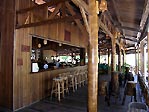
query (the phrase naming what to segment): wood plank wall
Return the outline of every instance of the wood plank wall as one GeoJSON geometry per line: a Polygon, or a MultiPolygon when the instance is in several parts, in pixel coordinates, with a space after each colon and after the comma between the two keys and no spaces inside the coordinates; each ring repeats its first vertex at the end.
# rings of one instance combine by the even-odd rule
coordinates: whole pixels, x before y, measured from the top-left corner
{"type": "MultiPolygon", "coordinates": [[[[64,72],[66,70],[65,69],[58,71],[60,70],[42,72],[33,74],[30,73],[31,69],[31,62],[30,55],[31,57],[32,38],[30,34],[35,35],[42,36],[40,37],[48,38],[60,41],[66,42],[68,41],[64,41],[65,31],[66,31],[70,32],[71,36],[71,41],[69,42],[68,43],[85,48],[86,48],[88,44],[87,41],[87,37],[82,37],[82,35],[78,27],[72,24],[64,23],[55,23],[48,25],[44,25],[36,27],[24,28],[15,30],[14,59],[14,64],[13,87],[13,106],[14,110],[21,108],[41,99],[49,95],[50,92],[48,90],[51,86],[51,79],[60,72],[64,72]],[[31,50],[27,51],[22,51],[22,46],[26,46],[31,50]]],[[[21,5],[22,4],[24,0],[19,0],[19,4],[22,1],[21,5]]],[[[19,6],[20,5],[16,6],[19,7],[19,6]]],[[[22,5],[25,6],[27,5],[22,5]]]]}
{"type": "Polygon", "coordinates": [[[82,41],[84,41],[83,37],[80,38],[79,34],[79,29],[76,27],[70,25],[70,26],[67,24],[57,23],[55,24],[47,25],[31,28],[27,28],[17,29],[15,32],[16,36],[15,39],[15,46],[14,55],[15,53],[14,62],[14,81],[13,79],[14,85],[14,109],[17,109],[28,105],[45,97],[50,94],[47,91],[49,86],[51,85],[51,82],[48,80],[53,77],[53,72],[48,71],[34,74],[30,74],[31,68],[31,62],[30,55],[31,57],[31,52],[32,39],[30,35],[31,34],[33,34],[41,36],[47,38],[55,39],[57,40],[64,41],[64,34],[65,28],[68,28],[69,26],[69,29],[65,29],[69,31],[70,31],[72,35],[71,38],[71,42],[69,43],[86,48],[86,43],[82,41]],[[31,50],[29,52],[25,52],[21,51],[22,47],[22,45],[29,46],[30,49],[31,50]]]}
{"type": "Polygon", "coordinates": [[[13,81],[13,50],[14,32],[14,27],[15,9],[15,1],[13,0],[1,0],[0,3],[0,31],[1,35],[0,48],[0,100],[0,106],[6,108],[12,109],[13,107],[12,108],[13,100],[12,102],[13,96],[13,85],[12,87],[13,81]]]}

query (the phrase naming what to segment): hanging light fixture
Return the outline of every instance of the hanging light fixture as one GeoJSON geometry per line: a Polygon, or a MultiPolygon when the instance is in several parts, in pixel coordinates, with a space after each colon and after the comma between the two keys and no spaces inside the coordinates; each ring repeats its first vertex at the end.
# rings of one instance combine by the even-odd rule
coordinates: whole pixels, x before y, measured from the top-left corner
{"type": "Polygon", "coordinates": [[[59,46],[62,46],[62,43],[59,43],[59,46]]]}
{"type": "Polygon", "coordinates": [[[41,48],[41,44],[39,42],[38,47],[39,48],[41,48]]]}
{"type": "Polygon", "coordinates": [[[99,11],[102,11],[103,12],[107,10],[107,1],[105,0],[101,0],[101,1],[99,5],[99,11]]]}
{"type": "Polygon", "coordinates": [[[44,44],[45,46],[47,44],[47,40],[45,38],[43,42],[44,44]]]}

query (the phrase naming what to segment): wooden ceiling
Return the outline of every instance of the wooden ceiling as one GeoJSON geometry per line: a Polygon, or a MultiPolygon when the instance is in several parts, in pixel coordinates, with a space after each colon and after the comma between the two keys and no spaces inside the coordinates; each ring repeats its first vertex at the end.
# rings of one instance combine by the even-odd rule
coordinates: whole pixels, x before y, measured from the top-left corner
{"type": "MultiPolygon", "coordinates": [[[[125,48],[132,46],[133,48],[139,41],[141,37],[137,37],[138,32],[142,32],[142,30],[140,26],[142,17],[145,10],[145,6],[147,5],[148,1],[146,0],[107,0],[108,2],[108,11],[112,17],[114,24],[119,30],[122,34],[121,38],[125,40],[126,42],[125,48]]],[[[131,53],[130,49],[129,51],[129,52],[131,53]]],[[[147,14],[146,16],[148,16],[147,14]]]]}

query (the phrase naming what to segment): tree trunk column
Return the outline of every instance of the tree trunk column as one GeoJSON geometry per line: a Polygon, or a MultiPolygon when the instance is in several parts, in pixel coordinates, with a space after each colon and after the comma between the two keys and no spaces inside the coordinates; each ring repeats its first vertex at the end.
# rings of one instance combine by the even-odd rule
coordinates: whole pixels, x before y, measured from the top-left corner
{"type": "Polygon", "coordinates": [[[110,64],[110,49],[108,47],[108,67],[109,65],[108,70],[108,75],[111,75],[111,71],[110,64]]]}
{"type": "Polygon", "coordinates": [[[145,76],[144,71],[144,42],[142,41],[140,46],[141,52],[141,58],[140,56],[141,62],[140,60],[141,64],[141,73],[144,77],[145,76]]]}
{"type": "Polygon", "coordinates": [[[116,55],[116,41],[117,33],[115,31],[114,38],[112,38],[112,48],[111,61],[111,72],[116,71],[116,59],[115,61],[116,55]]]}
{"type": "Polygon", "coordinates": [[[140,56],[139,52],[139,48],[140,50],[139,44],[137,50],[138,62],[138,73],[140,70],[140,66],[139,68],[140,62],[140,58],[139,54],[140,56]]]}
{"type": "MultiPolygon", "coordinates": [[[[147,35],[147,42],[148,40],[147,44],[148,56],[148,73],[149,71],[149,21],[148,19],[148,23],[147,28],[148,26],[147,30],[148,28],[147,32],[148,30],[147,35]]],[[[149,83],[149,75],[148,77],[148,85],[149,83]]]]}
{"type": "Polygon", "coordinates": [[[121,46],[119,46],[119,50],[118,59],[118,71],[121,72],[121,46]]]}
{"type": "Polygon", "coordinates": [[[89,54],[88,71],[88,112],[97,112],[97,96],[98,80],[98,17],[96,13],[96,0],[89,0],[89,12],[90,10],[89,17],[89,24],[90,28],[89,39],[89,54]]]}
{"type": "MultiPolygon", "coordinates": [[[[125,65],[126,61],[126,53],[124,49],[123,51],[123,65],[125,65]]],[[[125,67],[124,70],[123,72],[125,72],[125,67]]]]}
{"type": "Polygon", "coordinates": [[[135,74],[138,74],[138,69],[137,56],[137,48],[135,46],[135,74]]]}

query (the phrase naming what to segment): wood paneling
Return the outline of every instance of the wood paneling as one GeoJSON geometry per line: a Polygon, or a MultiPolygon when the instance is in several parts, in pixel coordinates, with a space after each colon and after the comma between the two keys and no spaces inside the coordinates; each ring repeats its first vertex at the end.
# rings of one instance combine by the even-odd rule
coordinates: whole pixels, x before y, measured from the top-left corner
{"type": "MultiPolygon", "coordinates": [[[[52,23],[54,24],[47,25],[43,25],[34,27],[26,28],[16,29],[15,34],[16,35],[15,40],[15,50],[14,55],[15,53],[14,64],[14,74],[13,78],[14,78],[13,82],[14,86],[13,85],[14,91],[13,95],[14,103],[14,110],[17,109],[21,108],[41,99],[50,95],[51,82],[52,78],[59,74],[58,73],[67,71],[68,69],[57,70],[42,72],[30,74],[31,68],[31,62],[30,55],[31,57],[31,52],[22,52],[22,45],[27,46],[31,46],[32,44],[32,38],[30,34],[40,36],[44,38],[48,38],[63,42],[65,42],[64,39],[64,31],[66,30],[70,31],[71,35],[74,35],[70,38],[74,41],[68,42],[68,43],[79,46],[85,46],[86,48],[86,43],[81,43],[82,41],[80,43],[80,39],[85,38],[87,37],[84,37],[80,38],[80,33],[81,33],[77,27],[75,25],[74,28],[71,24],[65,23],[52,23]],[[23,61],[23,65],[19,66],[17,64],[17,59],[22,59],[23,61]]],[[[74,68],[70,68],[69,70],[73,69],[74,68]]]]}
{"type": "MultiPolygon", "coordinates": [[[[40,36],[44,38],[53,39],[58,41],[65,42],[64,39],[64,31],[66,30],[70,32],[71,34],[71,41],[66,43],[84,47],[84,49],[87,45],[85,41],[87,37],[83,37],[81,36],[82,34],[80,30],[79,30],[77,26],[63,22],[64,23],[57,22],[59,23],[46,24],[34,27],[16,29],[15,31],[14,46],[14,58],[13,55],[13,39],[14,35],[13,31],[13,19],[9,20],[14,16],[14,13],[8,13],[9,11],[6,13],[5,11],[3,20],[5,24],[2,33],[4,32],[2,39],[2,45],[0,44],[3,50],[4,51],[8,51],[9,52],[4,52],[1,57],[1,62],[4,66],[2,67],[0,66],[3,70],[2,72],[2,76],[0,72],[0,84],[5,86],[0,87],[0,91],[4,91],[0,93],[0,98],[3,100],[0,100],[0,104],[5,104],[10,107],[12,108],[13,105],[13,111],[14,110],[21,108],[37,101],[49,95],[50,94],[51,82],[52,78],[56,76],[59,73],[67,71],[74,69],[80,69],[79,68],[62,69],[50,71],[41,72],[37,73],[30,73],[31,71],[31,56],[32,36],[29,34],[40,36]],[[5,30],[7,26],[11,26],[12,29],[6,30],[5,30]],[[28,47],[22,48],[22,45],[28,47]],[[29,52],[27,51],[30,47],[30,51],[29,52]],[[9,71],[7,68],[5,67],[9,67],[9,71]],[[5,18],[9,18],[5,20],[4,21],[5,18]],[[13,37],[11,38],[6,38],[8,37],[13,37]],[[12,97],[13,94],[13,99],[12,97]],[[13,100],[13,104],[12,103],[13,100]]],[[[31,0],[16,0],[16,8],[17,10],[30,7],[31,6],[35,6],[31,0]]],[[[33,13],[27,13],[22,16],[18,21],[18,22],[22,23],[27,22],[26,21],[29,16],[29,22],[34,22],[38,20],[33,17],[33,16],[37,15],[32,12],[33,13]]],[[[47,13],[44,13],[44,15],[40,14],[39,15],[43,16],[43,20],[47,18],[47,13]]],[[[2,3],[5,4],[4,0],[2,0],[1,4],[2,3]]],[[[37,12],[42,14],[42,11],[37,12]]],[[[11,3],[14,0],[10,0],[11,3]]]]}
{"type": "Polygon", "coordinates": [[[0,13],[1,17],[0,22],[1,23],[0,26],[1,37],[0,46],[0,86],[1,84],[0,89],[0,106],[3,107],[7,108],[12,109],[13,100],[13,87],[12,83],[13,79],[13,50],[14,32],[14,24],[15,8],[15,4],[14,0],[1,0],[0,7],[0,13]]]}

